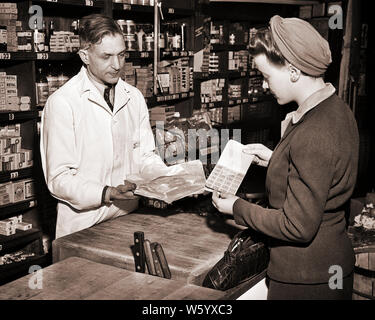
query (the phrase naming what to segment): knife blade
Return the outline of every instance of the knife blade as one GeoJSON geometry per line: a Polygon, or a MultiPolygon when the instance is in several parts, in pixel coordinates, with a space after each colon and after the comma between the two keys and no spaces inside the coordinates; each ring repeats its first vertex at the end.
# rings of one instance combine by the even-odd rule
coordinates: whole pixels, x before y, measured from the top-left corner
{"type": "Polygon", "coordinates": [[[157,243],[156,242],[155,250],[158,257],[161,268],[163,272],[164,278],[171,279],[171,273],[169,268],[168,263],[166,258],[162,247],[161,244],[157,243]]]}
{"type": "Polygon", "coordinates": [[[155,268],[156,275],[160,277],[164,277],[163,273],[155,248],[157,244],[158,243],[155,242],[151,243],[151,250],[154,264],[155,268]]]}
{"type": "Polygon", "coordinates": [[[144,245],[145,257],[147,268],[150,275],[157,275],[156,272],[152,254],[151,247],[151,242],[147,239],[144,240],[144,245]]]}
{"type": "Polygon", "coordinates": [[[136,231],[138,232],[134,232],[134,240],[135,260],[135,271],[138,272],[144,273],[145,271],[145,259],[143,243],[144,243],[144,233],[141,231],[136,231]]]}

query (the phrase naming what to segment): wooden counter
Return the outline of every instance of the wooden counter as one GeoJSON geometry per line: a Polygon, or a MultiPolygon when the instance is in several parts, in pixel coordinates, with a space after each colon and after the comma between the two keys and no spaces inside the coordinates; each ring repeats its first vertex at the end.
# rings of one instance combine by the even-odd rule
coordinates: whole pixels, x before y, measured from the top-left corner
{"type": "MultiPolygon", "coordinates": [[[[206,274],[222,257],[230,241],[240,229],[230,224],[221,216],[211,215],[204,217],[194,213],[174,213],[167,210],[154,210],[153,213],[134,213],[98,224],[92,227],[58,239],[53,242],[53,261],[57,262],[72,256],[77,256],[93,261],[132,271],[135,271],[133,252],[131,248],[134,243],[134,232],[143,231],[146,239],[152,242],[159,242],[162,246],[172,275],[172,279],[200,286],[206,274]]],[[[234,300],[265,277],[265,271],[259,275],[226,292],[225,298],[234,300]]]]}
{"type": "Polygon", "coordinates": [[[70,258],[50,266],[42,270],[42,287],[33,289],[29,287],[29,282],[31,277],[36,277],[36,275],[31,274],[0,287],[0,300],[166,300],[218,300],[225,296],[223,292],[188,284],[183,281],[170,280],[141,273],[134,272],[98,263],[76,257],[70,257],[70,258]]]}

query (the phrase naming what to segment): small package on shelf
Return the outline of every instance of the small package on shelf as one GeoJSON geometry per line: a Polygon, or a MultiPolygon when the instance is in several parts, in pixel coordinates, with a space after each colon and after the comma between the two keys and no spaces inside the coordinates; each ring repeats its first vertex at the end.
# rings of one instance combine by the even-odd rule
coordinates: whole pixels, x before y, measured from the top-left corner
{"type": "Polygon", "coordinates": [[[0,205],[4,205],[9,204],[11,199],[10,200],[11,194],[11,182],[8,182],[0,184],[0,205]]]}
{"type": "Polygon", "coordinates": [[[0,235],[8,236],[12,235],[16,233],[16,224],[14,220],[12,219],[8,219],[0,221],[0,235]]]}
{"type": "Polygon", "coordinates": [[[35,196],[35,183],[33,179],[25,179],[27,180],[23,180],[24,186],[25,196],[25,200],[29,199],[35,196]]]}
{"type": "Polygon", "coordinates": [[[20,182],[13,182],[12,185],[11,202],[14,203],[19,202],[25,200],[25,185],[23,181],[18,181],[20,182]]]}
{"type": "Polygon", "coordinates": [[[19,230],[25,231],[28,230],[32,229],[32,224],[30,223],[22,222],[18,222],[16,225],[16,229],[19,230]]]}

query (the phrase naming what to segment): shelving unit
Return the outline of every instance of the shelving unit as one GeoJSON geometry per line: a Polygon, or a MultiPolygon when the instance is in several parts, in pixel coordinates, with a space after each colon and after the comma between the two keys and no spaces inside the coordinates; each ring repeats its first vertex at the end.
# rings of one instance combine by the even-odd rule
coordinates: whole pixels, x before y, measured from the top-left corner
{"type": "MultiPolygon", "coordinates": [[[[8,264],[0,265],[0,285],[27,274],[31,265],[38,265],[42,267],[51,263],[51,254],[44,251],[42,238],[45,234],[52,239],[54,235],[54,221],[56,214],[56,202],[49,193],[45,184],[41,166],[39,150],[39,138],[37,134],[37,123],[40,119],[40,109],[36,105],[36,96],[35,87],[37,66],[63,62],[67,65],[76,65],[79,60],[77,53],[67,52],[0,52],[0,71],[10,75],[17,75],[17,82],[18,96],[29,96],[31,109],[27,111],[0,111],[0,126],[12,125],[16,124],[20,126],[20,135],[22,139],[22,146],[33,151],[33,166],[14,170],[0,172],[0,183],[12,182],[16,183],[25,179],[32,178],[35,183],[35,195],[25,200],[0,206],[0,220],[22,215],[28,217],[26,221],[32,223],[33,229],[25,231],[17,230],[15,234],[8,236],[0,235],[0,256],[13,255],[15,251],[27,252],[31,255],[23,260],[13,260],[8,264]]],[[[18,1],[10,0],[6,2],[16,3],[18,11],[18,21],[22,21],[24,31],[27,27],[30,16],[28,10],[31,5],[39,5],[43,8],[44,20],[56,19],[60,30],[68,28],[71,18],[77,19],[91,12],[104,12],[105,6],[105,1],[89,0],[31,0],[18,1]]]]}

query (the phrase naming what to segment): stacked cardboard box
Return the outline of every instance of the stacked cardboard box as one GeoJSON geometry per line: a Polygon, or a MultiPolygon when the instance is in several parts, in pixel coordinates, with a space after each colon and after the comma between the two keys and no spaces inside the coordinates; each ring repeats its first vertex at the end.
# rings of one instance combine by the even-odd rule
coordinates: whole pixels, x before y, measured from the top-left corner
{"type": "Polygon", "coordinates": [[[238,105],[228,108],[228,115],[227,119],[228,123],[231,123],[236,121],[240,121],[241,119],[241,110],[240,105],[238,105]]]}
{"type": "Polygon", "coordinates": [[[121,76],[124,81],[133,86],[137,85],[136,84],[136,73],[135,69],[137,69],[134,67],[132,62],[126,62],[122,70],[122,74],[121,76]]]}
{"type": "Polygon", "coordinates": [[[221,124],[223,119],[222,116],[222,108],[212,108],[208,110],[210,119],[212,123],[216,124],[219,123],[221,124]]]}
{"type": "Polygon", "coordinates": [[[17,111],[25,111],[30,110],[31,105],[31,100],[29,96],[23,96],[19,97],[18,93],[17,80],[17,75],[9,75],[4,72],[0,72],[0,110],[17,111]]]}
{"type": "Polygon", "coordinates": [[[189,92],[190,88],[190,82],[191,78],[190,75],[189,58],[181,58],[176,61],[176,64],[179,70],[180,76],[180,84],[178,92],[189,92]]]}
{"type": "Polygon", "coordinates": [[[50,51],[53,52],[76,52],[79,50],[80,46],[79,36],[74,34],[73,32],[67,31],[55,31],[51,37],[50,40],[50,51]]]}
{"type": "Polygon", "coordinates": [[[1,160],[0,171],[7,171],[16,170],[33,166],[33,157],[32,150],[22,148],[22,139],[20,135],[21,128],[19,123],[14,125],[0,126],[0,154],[1,160]]]}
{"type": "Polygon", "coordinates": [[[35,196],[34,185],[34,179],[24,179],[13,182],[8,182],[0,184],[0,205],[6,205],[12,203],[22,202],[23,201],[28,200],[35,196]]]}
{"type": "Polygon", "coordinates": [[[222,101],[223,97],[223,91],[225,84],[225,79],[213,79],[201,82],[201,101],[202,103],[206,103],[222,101]]]}
{"type": "Polygon", "coordinates": [[[4,235],[7,236],[12,235],[16,233],[16,230],[24,230],[22,231],[28,230],[32,228],[32,224],[31,223],[23,222],[22,219],[23,219],[22,215],[18,215],[7,219],[1,220],[0,221],[0,235],[4,235]]]}
{"type": "Polygon", "coordinates": [[[156,121],[162,121],[165,123],[169,121],[171,119],[179,115],[180,114],[175,112],[175,106],[161,105],[150,109],[149,114],[151,127],[156,125],[156,121]]]}
{"type": "Polygon", "coordinates": [[[16,30],[18,12],[17,3],[0,3],[0,43],[5,43],[0,51],[7,51],[12,52],[17,51],[18,47],[17,38],[17,28],[16,30]]]}
{"type": "Polygon", "coordinates": [[[152,66],[148,66],[146,67],[136,68],[136,86],[142,93],[144,97],[152,97],[153,93],[153,75],[152,66]]]}
{"type": "Polygon", "coordinates": [[[248,61],[249,55],[247,51],[246,50],[242,50],[240,51],[229,51],[228,54],[228,70],[245,71],[245,73],[248,69],[248,61]]]}

